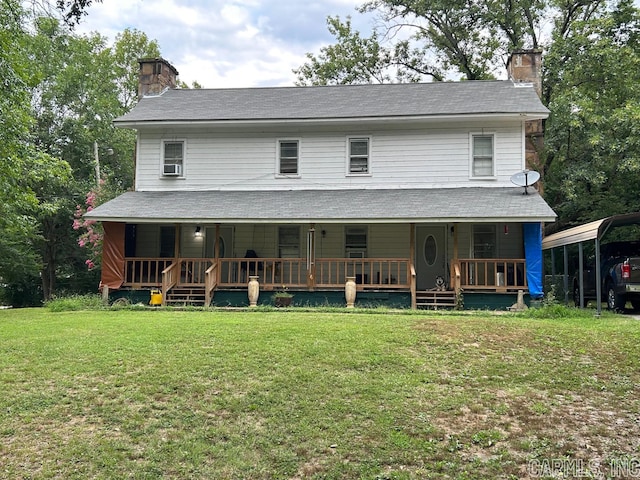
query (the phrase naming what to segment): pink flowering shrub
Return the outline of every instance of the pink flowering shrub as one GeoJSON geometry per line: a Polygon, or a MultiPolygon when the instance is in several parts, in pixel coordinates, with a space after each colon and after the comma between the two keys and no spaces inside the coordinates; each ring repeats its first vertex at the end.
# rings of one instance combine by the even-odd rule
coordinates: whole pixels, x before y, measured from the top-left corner
{"type": "Polygon", "coordinates": [[[96,189],[88,192],[85,199],[85,205],[77,205],[74,215],[73,229],[81,232],[77,241],[79,246],[89,250],[89,257],[85,262],[89,270],[91,270],[98,266],[101,258],[102,250],[103,231],[100,225],[94,220],[85,219],[83,215],[96,207],[104,181],[101,181],[100,186],[96,189]]]}

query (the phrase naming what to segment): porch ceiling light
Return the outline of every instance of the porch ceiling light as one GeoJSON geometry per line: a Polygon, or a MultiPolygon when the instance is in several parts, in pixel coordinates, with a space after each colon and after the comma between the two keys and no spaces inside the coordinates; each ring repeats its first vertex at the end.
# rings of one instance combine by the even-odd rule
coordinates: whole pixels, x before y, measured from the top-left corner
{"type": "Polygon", "coordinates": [[[195,237],[198,238],[202,237],[203,235],[202,231],[200,226],[196,226],[194,234],[195,237]]]}

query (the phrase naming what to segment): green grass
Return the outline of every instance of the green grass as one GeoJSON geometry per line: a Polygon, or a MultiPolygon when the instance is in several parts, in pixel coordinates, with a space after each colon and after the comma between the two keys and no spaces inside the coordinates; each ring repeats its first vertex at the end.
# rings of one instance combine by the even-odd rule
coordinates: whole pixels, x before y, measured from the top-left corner
{"type": "Polygon", "coordinates": [[[450,478],[463,479],[526,478],[530,462],[562,458],[600,463],[603,472],[620,458],[639,458],[640,321],[618,316],[545,319],[511,315],[402,314],[281,311],[89,311],[51,312],[44,309],[0,310],[0,478],[57,478],[374,479],[450,478]]]}

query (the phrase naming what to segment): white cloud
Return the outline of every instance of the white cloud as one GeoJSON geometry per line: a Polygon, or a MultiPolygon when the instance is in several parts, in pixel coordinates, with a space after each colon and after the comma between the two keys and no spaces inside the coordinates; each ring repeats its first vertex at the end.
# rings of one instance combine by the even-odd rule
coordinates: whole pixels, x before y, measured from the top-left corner
{"type": "Polygon", "coordinates": [[[172,62],[180,73],[180,79],[191,85],[194,80],[209,88],[279,85],[292,85],[296,79],[291,70],[305,63],[305,54],[310,51],[316,53],[320,47],[334,41],[326,29],[327,15],[353,16],[355,26],[366,34],[370,19],[356,12],[355,8],[360,2],[351,0],[299,1],[260,0],[107,0],[90,6],[87,15],[79,28],[80,32],[97,31],[112,40],[126,28],[134,28],[147,34],[149,38],[158,40],[163,57],[172,62]]]}

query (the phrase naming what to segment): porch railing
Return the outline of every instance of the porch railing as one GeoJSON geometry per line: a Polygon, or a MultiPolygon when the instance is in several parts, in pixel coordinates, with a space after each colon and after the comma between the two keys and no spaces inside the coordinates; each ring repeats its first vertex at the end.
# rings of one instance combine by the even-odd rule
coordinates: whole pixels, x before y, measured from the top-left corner
{"type": "Polygon", "coordinates": [[[456,263],[455,259],[451,265],[451,271],[457,273],[452,279],[452,284],[455,289],[461,288],[468,290],[490,290],[502,292],[528,289],[526,270],[526,263],[525,259],[458,259],[456,263]]]}
{"type": "MultiPolygon", "coordinates": [[[[347,277],[354,276],[359,290],[370,289],[412,289],[412,274],[410,260],[399,258],[360,258],[356,259],[334,258],[316,259],[315,264],[309,265],[306,258],[225,258],[217,260],[205,258],[162,259],[156,258],[125,258],[124,285],[138,288],[162,286],[163,294],[175,285],[191,285],[204,286],[207,292],[212,293],[215,288],[246,287],[250,275],[259,275],[261,287],[267,290],[280,288],[284,285],[288,288],[333,288],[344,285],[347,277]]],[[[525,259],[459,259],[451,262],[451,278],[450,284],[453,289],[507,291],[528,290],[525,259]]]]}
{"type": "Polygon", "coordinates": [[[205,258],[158,259],[144,258],[126,258],[125,263],[125,285],[132,286],[162,287],[164,292],[176,285],[204,286],[209,292],[218,287],[245,287],[251,275],[258,275],[261,287],[268,290],[280,288],[284,285],[288,288],[333,288],[344,285],[347,277],[354,277],[359,289],[411,289],[411,267],[409,259],[372,258],[347,259],[343,258],[330,258],[316,259],[315,264],[309,265],[306,258],[225,258],[217,260],[205,258]]]}
{"type": "Polygon", "coordinates": [[[214,262],[205,272],[205,306],[209,306],[213,297],[213,293],[217,285],[218,279],[217,280],[218,272],[218,262],[214,262]]]}
{"type": "Polygon", "coordinates": [[[354,277],[358,289],[378,288],[393,289],[406,289],[411,288],[411,264],[409,259],[371,258],[346,259],[341,258],[316,259],[315,268],[315,287],[334,287],[345,283],[347,277],[354,277]]]}
{"type": "Polygon", "coordinates": [[[139,287],[156,287],[162,284],[162,277],[163,271],[173,263],[175,259],[163,258],[125,258],[124,284],[139,287]]]}

